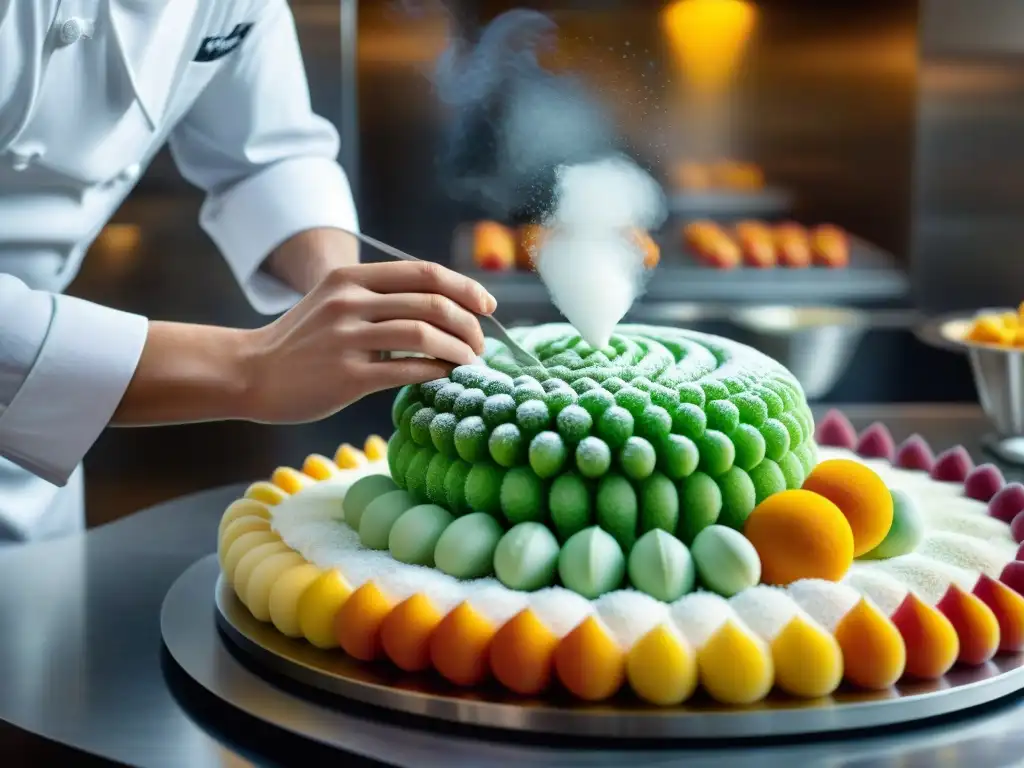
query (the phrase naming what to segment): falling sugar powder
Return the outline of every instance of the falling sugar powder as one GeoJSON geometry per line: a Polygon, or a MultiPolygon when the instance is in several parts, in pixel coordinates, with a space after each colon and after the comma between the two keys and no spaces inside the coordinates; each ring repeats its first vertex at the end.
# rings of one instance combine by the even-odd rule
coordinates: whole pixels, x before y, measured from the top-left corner
{"type": "Polygon", "coordinates": [[[559,167],[556,176],[556,207],[544,224],[549,229],[536,260],[536,271],[548,289],[552,301],[588,344],[597,349],[606,347],[616,326],[642,292],[644,279],[643,252],[633,233],[659,227],[666,217],[666,205],[662,190],[654,179],[624,156],[612,156],[595,162],[559,167]]]}

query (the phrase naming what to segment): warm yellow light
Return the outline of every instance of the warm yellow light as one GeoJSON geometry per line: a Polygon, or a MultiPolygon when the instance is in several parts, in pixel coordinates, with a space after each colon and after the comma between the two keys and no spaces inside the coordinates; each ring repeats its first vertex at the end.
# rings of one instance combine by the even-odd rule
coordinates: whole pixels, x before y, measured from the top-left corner
{"type": "Polygon", "coordinates": [[[734,76],[756,21],[756,10],[752,4],[743,0],[677,0],[663,11],[662,25],[685,77],[695,90],[704,93],[714,93],[722,91],[734,76]]]}

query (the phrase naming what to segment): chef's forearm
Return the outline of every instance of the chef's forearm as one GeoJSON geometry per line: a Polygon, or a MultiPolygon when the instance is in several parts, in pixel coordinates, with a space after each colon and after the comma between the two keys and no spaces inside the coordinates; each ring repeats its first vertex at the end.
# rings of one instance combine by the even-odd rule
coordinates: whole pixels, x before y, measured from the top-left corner
{"type": "Polygon", "coordinates": [[[150,322],[145,345],[136,370],[110,423],[122,426],[138,426],[183,423],[246,418],[251,383],[247,331],[216,327],[164,322],[150,322]]]}
{"type": "Polygon", "coordinates": [[[358,241],[348,233],[335,228],[315,228],[295,235],[274,250],[265,263],[266,270],[302,294],[309,293],[332,269],[359,263],[358,241]]]}

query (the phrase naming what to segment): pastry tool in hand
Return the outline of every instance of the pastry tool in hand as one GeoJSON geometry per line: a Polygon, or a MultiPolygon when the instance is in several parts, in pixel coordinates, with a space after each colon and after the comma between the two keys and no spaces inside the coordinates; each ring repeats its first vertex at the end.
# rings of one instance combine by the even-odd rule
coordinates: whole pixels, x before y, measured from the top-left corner
{"type": "MultiPolygon", "coordinates": [[[[534,356],[518,344],[511,336],[505,327],[494,317],[481,315],[481,320],[489,321],[491,328],[491,334],[499,341],[506,345],[513,354],[523,365],[544,367],[542,363],[534,356]]],[[[362,242],[395,259],[406,261],[422,261],[416,257],[367,235],[357,232],[351,232],[352,235],[362,242]]]]}

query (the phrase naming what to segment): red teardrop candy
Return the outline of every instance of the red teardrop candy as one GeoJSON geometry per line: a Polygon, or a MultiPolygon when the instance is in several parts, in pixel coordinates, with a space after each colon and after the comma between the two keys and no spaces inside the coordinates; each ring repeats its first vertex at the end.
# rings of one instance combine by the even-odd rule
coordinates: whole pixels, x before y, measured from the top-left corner
{"type": "Polygon", "coordinates": [[[857,435],[855,429],[845,415],[840,410],[830,409],[816,427],[815,441],[820,445],[824,446],[842,448],[852,451],[857,441],[857,435]]]}
{"type": "Polygon", "coordinates": [[[964,494],[969,498],[988,503],[1005,485],[1005,480],[1000,470],[994,464],[988,463],[976,467],[967,477],[964,482],[964,494]]]}
{"type": "Polygon", "coordinates": [[[887,428],[879,422],[875,422],[868,427],[861,434],[856,446],[856,453],[865,458],[877,458],[892,461],[895,454],[895,447],[893,439],[887,428]]]}
{"type": "Polygon", "coordinates": [[[1000,576],[1000,581],[1016,591],[1020,594],[1024,596],[1024,562],[1014,561],[1007,564],[1004,568],[1000,576]]]}
{"type": "Polygon", "coordinates": [[[937,481],[950,482],[964,482],[974,467],[973,463],[967,451],[961,446],[955,446],[939,455],[931,472],[931,477],[937,481]]]}
{"type": "Polygon", "coordinates": [[[989,503],[989,515],[1008,524],[1024,509],[1024,485],[1014,482],[1006,485],[992,497],[989,503]]]}
{"type": "Polygon", "coordinates": [[[904,469],[930,472],[935,462],[935,457],[929,445],[920,435],[914,434],[907,439],[899,448],[896,453],[895,464],[899,467],[904,469]]]}

